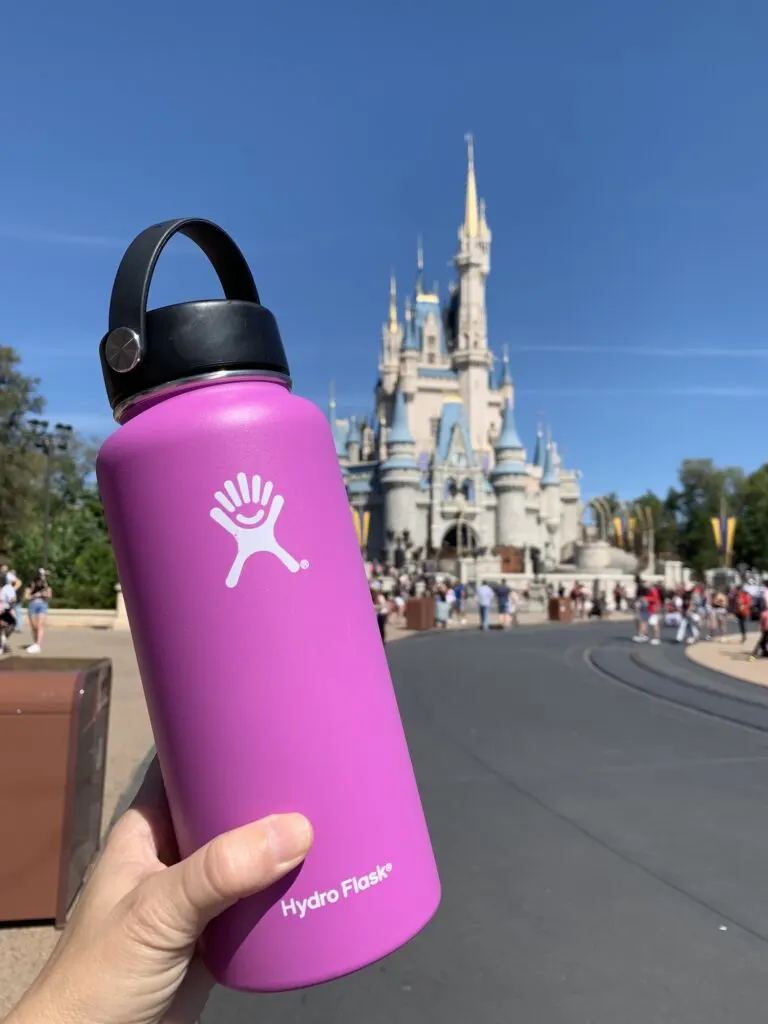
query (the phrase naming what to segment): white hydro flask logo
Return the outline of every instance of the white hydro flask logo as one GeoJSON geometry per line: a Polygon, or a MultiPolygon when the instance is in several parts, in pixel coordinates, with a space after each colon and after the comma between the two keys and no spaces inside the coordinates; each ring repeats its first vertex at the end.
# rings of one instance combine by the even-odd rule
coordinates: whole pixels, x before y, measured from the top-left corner
{"type": "Polygon", "coordinates": [[[254,474],[249,481],[246,472],[238,472],[237,477],[237,487],[230,479],[225,482],[223,490],[216,491],[214,496],[219,505],[210,509],[210,517],[235,538],[237,549],[236,555],[226,579],[226,586],[231,589],[237,586],[246,562],[252,555],[259,553],[270,553],[278,558],[291,573],[308,568],[309,564],[306,560],[298,561],[282,547],[275,536],[275,527],[284,504],[284,498],[278,494],[273,494],[273,483],[269,481],[263,484],[260,475],[254,474]]]}

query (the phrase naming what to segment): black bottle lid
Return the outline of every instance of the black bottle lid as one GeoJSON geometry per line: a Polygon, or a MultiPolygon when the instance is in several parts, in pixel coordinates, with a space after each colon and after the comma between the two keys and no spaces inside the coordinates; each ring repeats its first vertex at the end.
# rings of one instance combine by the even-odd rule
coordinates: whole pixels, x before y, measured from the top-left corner
{"type": "Polygon", "coordinates": [[[114,281],[109,312],[109,330],[100,343],[99,352],[108,397],[116,418],[132,399],[175,382],[225,371],[271,375],[289,380],[289,369],[277,323],[272,313],[262,305],[248,264],[234,241],[218,225],[203,219],[176,219],[149,227],[135,238],[123,256],[114,281]],[[217,273],[225,294],[225,299],[184,302],[147,311],[146,307],[152,275],[163,248],[176,232],[187,236],[201,248],[217,273]]]}

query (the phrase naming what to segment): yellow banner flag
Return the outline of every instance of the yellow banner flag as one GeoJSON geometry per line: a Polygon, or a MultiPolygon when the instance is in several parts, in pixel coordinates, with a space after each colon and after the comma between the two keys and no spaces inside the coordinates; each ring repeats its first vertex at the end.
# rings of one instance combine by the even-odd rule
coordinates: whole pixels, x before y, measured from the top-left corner
{"type": "Polygon", "coordinates": [[[718,551],[723,552],[723,535],[720,517],[712,517],[711,522],[715,544],[718,551]]]}
{"type": "Polygon", "coordinates": [[[736,517],[729,517],[727,521],[726,550],[726,558],[730,559],[733,553],[733,548],[737,521],[736,517]]]}
{"type": "Polygon", "coordinates": [[[613,524],[618,547],[623,547],[623,525],[620,517],[613,517],[613,524]]]}

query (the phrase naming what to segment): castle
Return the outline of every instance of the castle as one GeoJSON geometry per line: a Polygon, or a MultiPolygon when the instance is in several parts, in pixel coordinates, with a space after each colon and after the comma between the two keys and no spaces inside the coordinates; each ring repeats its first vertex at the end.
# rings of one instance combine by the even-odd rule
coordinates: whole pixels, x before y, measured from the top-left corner
{"type": "Polygon", "coordinates": [[[399,316],[395,280],[391,277],[388,318],[383,326],[373,420],[337,419],[333,396],[330,417],[338,457],[366,555],[398,563],[410,551],[416,557],[454,557],[514,552],[529,565],[531,556],[551,568],[570,558],[581,534],[582,507],[578,472],[564,468],[554,442],[539,428],[530,460],[516,425],[514,391],[506,348],[498,371],[487,337],[486,283],[490,270],[491,234],[483,201],[478,200],[472,140],[469,136],[464,218],[458,233],[459,248],[454,258],[457,278],[443,307],[436,286],[429,292],[423,286],[423,254],[419,242],[415,296],[405,300],[403,321],[399,316]]]}

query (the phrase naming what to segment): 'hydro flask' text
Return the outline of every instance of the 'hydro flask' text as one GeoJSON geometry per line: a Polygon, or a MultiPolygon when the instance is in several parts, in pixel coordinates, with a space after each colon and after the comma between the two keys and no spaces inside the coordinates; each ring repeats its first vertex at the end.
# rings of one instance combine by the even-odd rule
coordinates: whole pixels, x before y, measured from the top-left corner
{"type": "Polygon", "coordinates": [[[351,877],[344,880],[335,888],[331,888],[323,892],[315,891],[310,897],[303,899],[293,898],[280,900],[283,917],[294,915],[300,919],[304,918],[308,912],[323,908],[362,893],[383,882],[389,877],[392,871],[392,863],[387,863],[383,865],[377,865],[376,869],[367,874],[357,877],[351,877]]]}

